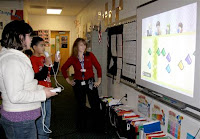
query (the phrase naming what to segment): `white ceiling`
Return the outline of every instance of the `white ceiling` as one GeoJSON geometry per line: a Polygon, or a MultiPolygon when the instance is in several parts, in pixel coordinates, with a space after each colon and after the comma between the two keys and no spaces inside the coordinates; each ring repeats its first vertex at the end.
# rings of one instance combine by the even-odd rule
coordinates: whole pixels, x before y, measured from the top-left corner
{"type": "Polygon", "coordinates": [[[76,15],[89,4],[89,3],[94,0],[24,0],[24,6],[27,10],[29,14],[40,15],[46,15],[46,8],[61,8],[63,9],[61,15],[74,16],[76,15]]]}

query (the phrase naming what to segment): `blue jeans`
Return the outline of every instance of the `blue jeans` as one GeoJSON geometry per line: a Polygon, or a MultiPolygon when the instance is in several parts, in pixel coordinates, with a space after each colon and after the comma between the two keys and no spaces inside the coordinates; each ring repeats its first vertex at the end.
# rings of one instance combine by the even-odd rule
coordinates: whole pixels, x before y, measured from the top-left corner
{"type": "Polygon", "coordinates": [[[35,120],[30,120],[19,122],[12,122],[8,120],[2,116],[0,120],[1,120],[1,123],[5,131],[6,135],[7,138],[10,139],[37,139],[37,132],[35,122],[35,120]]]}
{"type": "MultiPolygon", "coordinates": [[[[43,127],[43,122],[42,124],[43,116],[43,115],[37,119],[36,122],[38,137],[38,139],[49,139],[49,133],[44,132],[43,127]]],[[[45,103],[46,114],[45,121],[44,119],[45,123],[44,121],[45,125],[49,128],[50,127],[51,111],[51,99],[47,99],[44,104],[44,102],[43,101],[42,106],[43,114],[44,112],[44,105],[45,103]]],[[[44,126],[45,131],[47,131],[47,130],[44,126]]]]}

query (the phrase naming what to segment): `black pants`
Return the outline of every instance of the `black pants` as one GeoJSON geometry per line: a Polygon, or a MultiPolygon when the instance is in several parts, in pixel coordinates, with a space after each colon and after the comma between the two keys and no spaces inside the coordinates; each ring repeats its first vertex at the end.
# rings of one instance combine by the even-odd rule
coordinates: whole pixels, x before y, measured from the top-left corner
{"type": "Polygon", "coordinates": [[[89,87],[89,82],[94,82],[94,79],[88,79],[90,80],[85,80],[86,85],[81,85],[82,80],[75,80],[75,84],[76,83],[73,88],[75,93],[75,96],[77,100],[78,105],[77,124],[77,128],[81,130],[83,130],[87,129],[89,120],[91,122],[92,122],[93,129],[97,129],[97,131],[99,126],[99,122],[102,117],[101,118],[100,105],[100,101],[98,93],[98,89],[94,87],[93,87],[92,91],[89,87]],[[90,106],[92,106],[91,107],[90,111],[86,106],[86,94],[87,94],[90,106]]]}

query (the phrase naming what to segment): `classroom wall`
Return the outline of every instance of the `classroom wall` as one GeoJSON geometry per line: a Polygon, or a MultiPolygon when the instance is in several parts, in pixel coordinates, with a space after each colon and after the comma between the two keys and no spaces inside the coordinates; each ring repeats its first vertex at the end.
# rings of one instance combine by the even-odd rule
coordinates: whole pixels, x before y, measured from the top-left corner
{"type": "Polygon", "coordinates": [[[105,0],[94,0],[90,2],[76,17],[76,19],[79,23],[80,24],[76,26],[76,35],[82,37],[83,37],[83,34],[84,26],[86,26],[86,25],[91,23],[93,25],[97,25],[99,24],[98,17],[98,12],[103,10],[104,8],[104,6],[105,0]]]}
{"type": "MultiPolygon", "coordinates": [[[[133,88],[126,85],[122,83],[118,83],[114,82],[114,85],[112,79],[113,78],[107,77],[107,95],[119,99],[125,95],[126,93],[128,97],[126,102],[124,98],[122,102],[134,108],[134,110],[143,116],[148,117],[148,119],[152,119],[153,118],[152,114],[161,114],[162,109],[164,113],[163,116],[165,123],[166,124],[162,125],[162,130],[164,130],[171,137],[175,139],[176,138],[175,131],[178,135],[178,130],[180,133],[180,139],[187,139],[192,136],[195,136],[200,126],[200,122],[196,119],[177,110],[169,106],[149,97],[144,95],[133,88]],[[141,96],[145,98],[145,103],[148,103],[149,107],[147,111],[149,111],[147,113],[140,111],[139,113],[139,110],[140,106],[144,106],[146,105],[139,105],[142,104],[138,102],[139,98],[138,96],[141,96]],[[156,107],[160,108],[160,111],[154,109],[158,108],[156,107]]],[[[98,24],[98,17],[97,15],[98,11],[104,12],[105,10],[105,4],[107,1],[110,9],[112,0],[102,0],[101,2],[97,0],[94,0],[82,11],[76,16],[76,20],[80,20],[80,25],[75,29],[79,31],[77,31],[76,34],[81,36],[83,32],[84,27],[88,22],[92,22],[94,24],[98,24]]],[[[151,0],[124,0],[123,7],[124,5],[124,10],[120,11],[119,16],[119,20],[122,20],[136,15],[136,7],[149,1],[151,0]]],[[[107,28],[104,26],[104,22],[103,19],[101,19],[102,23],[102,29],[103,31],[107,28]]],[[[196,138],[200,139],[200,134],[198,134],[196,138]]],[[[116,0],[117,3],[118,0],[116,0]]]]}
{"type": "Polygon", "coordinates": [[[24,4],[23,8],[24,12],[23,10],[24,17],[24,21],[27,23],[29,23],[28,18],[28,6],[24,4]]]}
{"type": "MultiPolygon", "coordinates": [[[[12,9],[13,10],[23,10],[23,0],[18,0],[20,1],[0,1],[0,11],[1,9],[0,18],[0,22],[3,22],[3,27],[8,23],[12,20],[11,19],[10,15],[2,14],[2,10],[3,12],[7,12],[10,13],[12,9]]],[[[1,39],[2,31],[3,31],[0,27],[0,37],[1,39]]]]}
{"type": "MultiPolygon", "coordinates": [[[[98,12],[102,12],[100,13],[103,14],[105,13],[105,4],[108,3],[108,11],[111,10],[112,6],[112,0],[93,0],[76,16],[76,20],[80,23],[76,28],[76,35],[82,37],[83,33],[84,29],[85,31],[85,25],[86,27],[88,23],[94,25],[99,25],[99,23],[101,20],[101,27],[102,31],[105,31],[106,28],[104,19],[101,16],[101,19],[99,20],[98,16],[98,12]]],[[[136,15],[136,7],[139,5],[147,2],[151,0],[123,0],[123,11],[122,9],[119,13],[119,20],[122,20],[130,17],[136,15]]],[[[115,3],[116,7],[117,7],[120,0],[115,0],[115,3]]],[[[112,18],[112,23],[116,22],[114,19],[114,15],[112,18]]],[[[112,10],[113,16],[115,13],[115,10],[112,10]]]]}
{"type": "Polygon", "coordinates": [[[76,38],[75,31],[75,27],[74,23],[75,19],[75,16],[62,16],[46,15],[30,15],[29,13],[28,18],[28,20],[30,24],[34,30],[46,30],[63,31],[70,31],[70,49],[73,44],[73,43],[76,38]]]}

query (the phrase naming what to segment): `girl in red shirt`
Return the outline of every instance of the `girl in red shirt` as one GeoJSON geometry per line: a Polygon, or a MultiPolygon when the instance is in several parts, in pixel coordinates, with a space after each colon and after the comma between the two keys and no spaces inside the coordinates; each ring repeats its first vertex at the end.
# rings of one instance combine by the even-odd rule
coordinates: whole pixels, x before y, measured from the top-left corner
{"type": "Polygon", "coordinates": [[[97,87],[100,85],[101,81],[102,74],[101,67],[99,63],[93,53],[89,52],[86,52],[86,42],[85,40],[81,38],[77,38],[74,43],[73,46],[72,50],[72,54],[65,63],[62,67],[61,70],[68,83],[73,86],[73,87],[78,104],[78,117],[79,115],[77,122],[77,127],[80,131],[85,130],[86,126],[87,112],[86,114],[87,109],[86,104],[86,94],[87,94],[90,105],[94,115],[94,123],[95,127],[99,126],[98,120],[97,120],[100,115],[100,102],[97,87]],[[75,72],[74,75],[74,79],[72,80],[69,79],[66,70],[71,66],[73,66],[75,72]],[[95,82],[94,77],[93,66],[96,68],[97,72],[98,78],[97,82],[95,82]]]}

